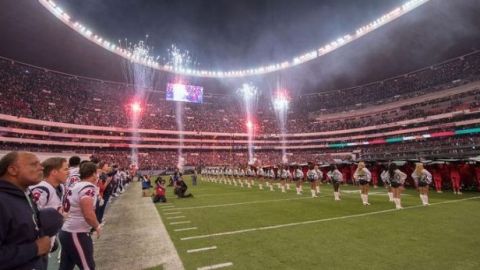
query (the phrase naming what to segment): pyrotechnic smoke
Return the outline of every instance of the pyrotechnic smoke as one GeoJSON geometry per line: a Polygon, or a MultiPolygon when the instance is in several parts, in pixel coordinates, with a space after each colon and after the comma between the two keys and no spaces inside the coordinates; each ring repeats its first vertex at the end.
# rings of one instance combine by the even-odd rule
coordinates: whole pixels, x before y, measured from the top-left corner
{"type": "MultiPolygon", "coordinates": [[[[155,83],[155,70],[140,63],[146,63],[154,59],[150,55],[151,48],[143,41],[140,41],[136,44],[129,43],[125,40],[126,46],[133,56],[130,60],[125,63],[124,68],[124,74],[128,82],[133,85],[134,93],[135,93],[132,102],[140,104],[145,104],[148,97],[148,90],[154,89],[155,83]]],[[[138,110],[131,110],[130,114],[131,116],[131,127],[134,131],[132,135],[131,159],[131,163],[139,166],[138,159],[138,150],[135,145],[137,145],[139,136],[138,129],[141,122],[141,108],[138,110]]],[[[148,38],[147,34],[146,38],[148,38]]]]}

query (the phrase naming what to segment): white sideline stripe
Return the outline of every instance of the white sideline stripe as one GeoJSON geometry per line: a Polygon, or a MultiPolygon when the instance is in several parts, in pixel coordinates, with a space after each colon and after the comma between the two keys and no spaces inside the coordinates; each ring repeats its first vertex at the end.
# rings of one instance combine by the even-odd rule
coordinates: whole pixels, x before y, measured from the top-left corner
{"type": "Polygon", "coordinates": [[[217,246],[212,246],[208,247],[195,249],[187,250],[187,253],[192,253],[204,251],[210,250],[217,249],[217,246]]]}
{"type": "Polygon", "coordinates": [[[159,206],[161,209],[172,208],[176,207],[173,205],[168,205],[166,206],[159,206]]]}
{"type": "Polygon", "coordinates": [[[166,219],[174,219],[185,218],[185,216],[177,216],[173,217],[166,217],[166,219]]]}
{"type": "Polygon", "coordinates": [[[167,212],[163,214],[166,215],[171,215],[176,214],[180,214],[183,212],[167,212]]]}
{"type": "MultiPolygon", "coordinates": [[[[262,203],[274,202],[283,201],[297,200],[308,199],[314,199],[310,196],[301,196],[303,197],[295,198],[284,199],[268,200],[263,200],[247,202],[235,203],[226,204],[210,205],[200,206],[190,207],[176,208],[176,210],[183,210],[196,209],[209,208],[224,207],[229,206],[244,205],[262,203]]],[[[327,197],[331,197],[329,196],[318,196],[317,198],[327,197]]]]}
{"type": "Polygon", "coordinates": [[[169,223],[170,225],[183,224],[191,223],[191,221],[181,221],[179,222],[173,222],[169,223]]]}
{"type": "Polygon", "coordinates": [[[195,230],[199,228],[195,227],[188,227],[190,228],[186,228],[176,229],[173,231],[177,232],[182,231],[195,230]]]}
{"type": "Polygon", "coordinates": [[[213,265],[202,267],[197,268],[197,270],[206,270],[217,269],[226,267],[231,266],[234,264],[230,262],[226,262],[228,263],[224,263],[213,265]]]}
{"type": "MultiPolygon", "coordinates": [[[[336,220],[346,219],[367,216],[398,211],[403,211],[409,209],[424,207],[426,207],[422,205],[417,205],[413,206],[405,207],[401,210],[395,209],[394,208],[390,209],[372,212],[344,216],[313,220],[301,222],[290,223],[263,227],[246,229],[234,231],[217,233],[205,235],[201,235],[182,238],[180,240],[190,240],[197,239],[208,238],[216,236],[230,235],[243,233],[255,231],[260,231],[301,225],[317,223],[336,220]]],[[[428,207],[436,205],[451,203],[455,203],[469,200],[480,199],[480,195],[475,197],[455,200],[451,200],[435,203],[431,203],[428,207]]]]}

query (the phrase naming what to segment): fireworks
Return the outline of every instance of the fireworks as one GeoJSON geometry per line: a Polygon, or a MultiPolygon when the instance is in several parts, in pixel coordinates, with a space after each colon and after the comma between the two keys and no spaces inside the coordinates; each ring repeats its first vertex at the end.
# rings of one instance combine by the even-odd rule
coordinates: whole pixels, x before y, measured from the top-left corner
{"type": "Polygon", "coordinates": [[[176,71],[186,70],[192,68],[192,67],[197,65],[197,64],[193,59],[188,50],[182,50],[178,48],[175,44],[172,44],[168,50],[167,48],[167,54],[168,56],[163,59],[164,65],[174,67],[172,68],[176,71]]]}
{"type": "Polygon", "coordinates": [[[257,101],[258,89],[253,85],[249,83],[244,83],[238,90],[237,88],[237,93],[243,98],[246,117],[247,122],[246,122],[248,137],[248,144],[249,162],[253,162],[254,158],[254,147],[253,143],[254,135],[254,128],[253,119],[255,112],[257,101]]]}
{"type": "Polygon", "coordinates": [[[274,109],[275,109],[279,121],[279,125],[281,132],[282,154],[282,162],[287,164],[288,160],[286,153],[286,136],[285,136],[287,132],[286,127],[287,118],[288,114],[287,114],[289,106],[289,98],[287,90],[277,90],[275,95],[272,101],[274,109]]]}
{"type": "Polygon", "coordinates": [[[289,99],[288,94],[286,90],[281,90],[277,91],[276,95],[273,100],[273,105],[275,110],[278,111],[287,111],[289,107],[289,99]]]}
{"type": "MultiPolygon", "coordinates": [[[[147,45],[146,41],[143,40],[133,44],[126,39],[123,41],[131,53],[131,58],[130,58],[124,62],[124,75],[129,83],[133,84],[135,92],[133,99],[135,101],[130,104],[131,115],[131,126],[134,131],[133,134],[133,138],[138,138],[140,135],[137,130],[140,124],[142,116],[142,108],[141,104],[147,100],[148,96],[148,89],[154,89],[156,78],[156,71],[150,65],[155,61],[150,54],[153,49],[154,48],[147,45]]],[[[138,149],[134,147],[139,142],[135,139],[132,139],[131,158],[131,162],[138,165],[138,149]]],[[[149,39],[147,35],[145,40],[149,39]]],[[[119,43],[122,45],[120,40],[119,43]]]]}
{"type": "Polygon", "coordinates": [[[258,88],[253,85],[249,83],[244,83],[241,88],[240,88],[237,90],[238,94],[242,96],[245,100],[249,100],[254,98],[256,97],[258,93],[258,88]]]}

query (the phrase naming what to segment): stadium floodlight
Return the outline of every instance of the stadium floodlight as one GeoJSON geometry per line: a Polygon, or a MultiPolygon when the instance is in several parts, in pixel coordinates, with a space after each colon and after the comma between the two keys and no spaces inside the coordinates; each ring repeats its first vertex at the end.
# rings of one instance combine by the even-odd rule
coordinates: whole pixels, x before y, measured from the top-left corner
{"type": "MultiPolygon", "coordinates": [[[[290,58],[291,60],[284,61],[266,66],[262,66],[239,70],[226,70],[220,71],[187,69],[177,66],[183,64],[185,60],[181,54],[177,56],[172,67],[166,63],[158,63],[157,61],[145,62],[137,60],[131,52],[125,53],[120,50],[113,52],[120,56],[132,61],[160,70],[178,74],[201,77],[207,77],[222,78],[226,77],[235,78],[269,73],[281,70],[305,63],[332,52],[353,41],[369,33],[419,7],[432,0],[409,0],[402,5],[383,15],[369,23],[356,29],[355,32],[341,36],[313,51],[290,58]]],[[[78,28],[79,22],[74,23],[70,20],[70,16],[63,11],[60,7],[51,0],[38,0],[42,5],[64,23],[77,32],[98,45],[110,50],[109,46],[100,41],[105,40],[96,34],[92,36],[91,32],[87,34],[83,33],[82,28],[78,28]]],[[[154,56],[148,56],[149,59],[154,59],[154,56]]],[[[127,51],[131,50],[128,48],[123,48],[127,51]]]]}

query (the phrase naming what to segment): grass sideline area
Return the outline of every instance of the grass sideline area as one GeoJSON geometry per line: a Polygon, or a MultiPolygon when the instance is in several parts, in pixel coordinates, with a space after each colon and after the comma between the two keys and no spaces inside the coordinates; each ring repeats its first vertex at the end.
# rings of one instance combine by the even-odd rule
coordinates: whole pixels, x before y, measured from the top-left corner
{"type": "Polygon", "coordinates": [[[465,193],[461,196],[446,192],[442,194],[430,193],[430,206],[422,206],[416,190],[406,190],[402,198],[403,210],[394,210],[394,204],[389,202],[385,188],[371,189],[370,206],[363,206],[356,187],[342,186],[342,201],[333,201],[332,185],[322,184],[319,198],[311,198],[309,188],[305,183],[303,196],[296,195],[294,188],[285,194],[279,191],[259,190],[257,185],[251,189],[198,180],[198,186],[193,186],[188,175],[185,180],[194,198],[176,199],[170,186],[167,190],[168,205],[158,204],[157,209],[187,270],[225,263],[231,263],[226,269],[425,269],[480,269],[478,224],[480,220],[480,193],[465,193]],[[190,251],[204,248],[208,249],[197,252],[190,251]]]}

